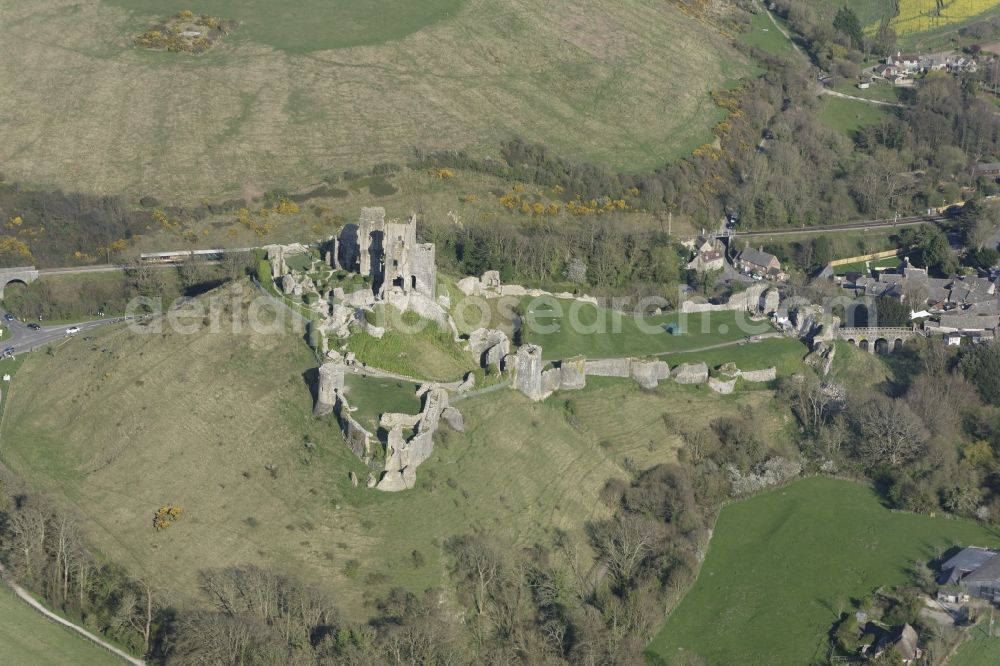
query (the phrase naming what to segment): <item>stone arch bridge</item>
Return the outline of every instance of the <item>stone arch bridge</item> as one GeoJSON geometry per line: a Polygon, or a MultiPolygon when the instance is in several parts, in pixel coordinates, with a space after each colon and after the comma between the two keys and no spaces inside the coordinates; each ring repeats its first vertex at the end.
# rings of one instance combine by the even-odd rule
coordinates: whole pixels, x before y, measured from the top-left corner
{"type": "Polygon", "coordinates": [[[837,330],[837,337],[865,351],[884,354],[899,350],[905,341],[917,337],[923,337],[924,333],[916,328],[889,327],[847,328],[843,327],[837,330]]]}
{"type": "Polygon", "coordinates": [[[19,282],[27,285],[39,278],[39,271],[33,266],[27,266],[25,267],[0,268],[0,299],[4,298],[4,290],[6,286],[12,282],[19,282]]]}

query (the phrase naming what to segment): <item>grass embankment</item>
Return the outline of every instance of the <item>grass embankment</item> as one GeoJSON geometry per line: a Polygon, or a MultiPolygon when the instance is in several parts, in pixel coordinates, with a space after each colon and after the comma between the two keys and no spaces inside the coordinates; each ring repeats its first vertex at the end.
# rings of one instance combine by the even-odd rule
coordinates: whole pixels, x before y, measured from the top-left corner
{"type": "Polygon", "coordinates": [[[968,630],[971,634],[969,638],[948,661],[948,666],[987,666],[1000,663],[1000,639],[996,628],[993,629],[995,635],[989,636],[989,619],[968,630]]]}
{"type": "Polygon", "coordinates": [[[97,666],[110,666],[121,665],[121,661],[84,638],[44,617],[15,596],[5,585],[0,584],[0,654],[4,663],[20,666],[78,666],[82,664],[97,666]]]}
{"type": "Polygon", "coordinates": [[[379,315],[379,311],[386,312],[389,308],[378,307],[372,320],[387,329],[380,339],[363,333],[354,334],[347,340],[346,349],[354,353],[359,361],[386,371],[419,379],[450,381],[461,379],[463,375],[478,366],[472,354],[462,350],[462,343],[456,343],[450,330],[441,327],[435,323],[421,319],[412,313],[399,314],[395,309],[387,318],[379,315]],[[394,322],[400,324],[399,328],[394,327],[394,322]]]}
{"type": "Polygon", "coordinates": [[[886,363],[884,358],[858,348],[846,341],[838,340],[834,342],[836,350],[830,376],[831,380],[844,385],[849,389],[872,387],[894,378],[891,366],[886,363]]]}
{"type": "MultiPolygon", "coordinates": [[[[419,471],[415,490],[390,495],[350,486],[350,470],[365,478],[368,471],[344,445],[335,418],[314,419],[310,384],[317,363],[297,332],[255,332],[245,325],[238,331],[136,334],[124,329],[94,331],[92,341],[73,338],[50,354],[29,355],[14,383],[3,431],[2,461],[53,500],[79,514],[88,538],[100,552],[134,572],[149,576],[178,604],[200,601],[199,569],[255,563],[302,576],[335,594],[342,609],[363,618],[366,601],[398,585],[415,592],[444,583],[445,565],[441,544],[448,536],[485,528],[526,546],[564,529],[584,541],[585,522],[608,514],[598,495],[609,477],[627,478],[629,470],[675,459],[679,429],[694,413],[705,419],[739,412],[740,402],[720,398],[703,387],[680,387],[668,382],[655,392],[640,391],[631,380],[594,381],[585,389],[535,404],[510,389],[458,402],[467,427],[464,435],[448,431],[419,471]],[[157,532],[151,525],[154,510],[167,502],[185,508],[184,517],[168,531],[157,532]]],[[[354,401],[374,418],[377,411],[418,408],[408,386],[350,379],[354,401]]],[[[770,420],[766,432],[782,432],[784,419],[764,391],[746,396],[770,420]]]]}
{"type": "Polygon", "coordinates": [[[697,580],[648,649],[668,663],[682,653],[698,655],[707,664],[759,664],[799,666],[826,659],[829,629],[840,614],[851,609],[850,600],[871,592],[875,587],[899,585],[908,581],[907,568],[915,561],[928,561],[956,545],[1000,546],[1000,535],[974,522],[888,511],[869,487],[845,481],[813,477],[723,508],[718,520],[706,559],[697,580]]]}
{"type": "Polygon", "coordinates": [[[11,50],[0,76],[9,119],[0,126],[0,145],[19,146],[4,157],[7,179],[50,184],[68,190],[154,195],[165,201],[196,202],[205,197],[239,198],[273,188],[296,189],[349,169],[364,170],[379,162],[407,163],[414,147],[460,149],[487,155],[512,135],[543,143],[556,153],[629,171],[654,168],[713,139],[712,129],[725,115],[708,94],[752,70],[719,30],[670,4],[651,0],[529,2],[525,0],[381,0],[374,2],[305,0],[294,6],[262,0],[207,0],[195,7],[180,1],[120,0],[92,3],[87,13],[61,11],[62,0],[12,4],[0,28],[0,38],[11,50]],[[167,13],[183,8],[241,21],[241,26],[206,54],[200,56],[135,49],[123,35],[139,34],[167,13]],[[125,95],[131,100],[127,109],[113,103],[125,95]]]}

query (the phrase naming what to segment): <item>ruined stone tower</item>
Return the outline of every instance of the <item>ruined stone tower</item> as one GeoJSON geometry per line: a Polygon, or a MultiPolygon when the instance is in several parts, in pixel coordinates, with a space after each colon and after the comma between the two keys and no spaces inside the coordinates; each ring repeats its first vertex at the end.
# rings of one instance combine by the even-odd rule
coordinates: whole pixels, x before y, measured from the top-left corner
{"type": "Polygon", "coordinates": [[[532,400],[539,401],[544,398],[542,382],[542,349],[539,345],[529,344],[519,348],[516,354],[515,361],[513,387],[523,393],[532,400]]]}
{"type": "Polygon", "coordinates": [[[416,238],[416,216],[412,215],[404,221],[386,221],[385,209],[380,207],[363,208],[357,225],[347,225],[334,243],[331,265],[353,271],[370,278],[374,294],[381,298],[388,289],[398,289],[405,293],[415,292],[434,299],[436,279],[435,252],[434,244],[418,244],[416,238]]]}

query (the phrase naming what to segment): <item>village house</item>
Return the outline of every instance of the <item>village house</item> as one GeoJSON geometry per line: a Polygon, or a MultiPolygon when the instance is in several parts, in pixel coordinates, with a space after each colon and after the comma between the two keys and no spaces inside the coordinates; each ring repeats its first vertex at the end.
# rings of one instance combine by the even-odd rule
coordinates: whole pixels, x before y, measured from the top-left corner
{"type": "Polygon", "coordinates": [[[746,273],[774,280],[783,280],[787,278],[787,274],[782,271],[780,261],[772,254],[764,252],[762,248],[755,249],[748,246],[738,255],[737,264],[740,269],[746,273]]]}
{"type": "Polygon", "coordinates": [[[723,250],[720,243],[714,239],[701,239],[697,247],[695,257],[687,265],[687,269],[701,273],[723,269],[725,264],[725,258],[723,250]]]}
{"type": "Polygon", "coordinates": [[[994,162],[996,163],[977,163],[973,168],[973,176],[990,176],[995,177],[1000,176],[1000,163],[994,162]]]}
{"type": "Polygon", "coordinates": [[[862,653],[866,659],[877,659],[887,651],[891,650],[895,652],[897,658],[904,664],[916,663],[923,656],[923,652],[918,646],[919,636],[915,629],[909,624],[905,624],[892,631],[886,632],[872,645],[865,648],[862,653]]]}
{"type": "Polygon", "coordinates": [[[916,73],[920,68],[920,59],[918,55],[912,54],[903,54],[898,52],[894,55],[887,56],[885,64],[896,67],[903,72],[910,73],[916,73]]]}

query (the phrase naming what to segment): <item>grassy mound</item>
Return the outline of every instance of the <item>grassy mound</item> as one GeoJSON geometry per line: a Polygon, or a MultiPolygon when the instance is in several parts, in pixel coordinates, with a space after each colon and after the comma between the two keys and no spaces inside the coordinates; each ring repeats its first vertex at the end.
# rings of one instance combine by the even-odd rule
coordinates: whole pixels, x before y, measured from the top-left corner
{"type": "Polygon", "coordinates": [[[881,505],[873,492],[865,486],[827,478],[812,478],[726,507],[719,517],[707,557],[695,585],[678,606],[648,650],[669,663],[681,652],[697,654],[707,664],[743,664],[802,665],[826,660],[828,631],[841,612],[851,609],[849,600],[870,592],[876,587],[898,585],[908,581],[906,570],[915,560],[928,561],[953,545],[1000,545],[998,534],[969,521],[892,512],[881,505]]]}
{"type": "MultiPolygon", "coordinates": [[[[316,362],[297,332],[254,333],[244,326],[241,331],[200,329],[189,336],[172,332],[137,334],[123,328],[71,339],[51,351],[28,355],[10,388],[3,435],[2,460],[35,487],[80,514],[91,542],[115,561],[152,577],[167,593],[182,601],[198,599],[198,570],[256,562],[298,574],[335,593],[343,609],[363,615],[365,599],[399,585],[417,591],[443,583],[442,541],[449,536],[486,528],[527,546],[560,528],[582,537],[586,520],[607,515],[598,495],[608,478],[626,477],[629,469],[673,460],[680,441],[676,431],[694,413],[712,417],[739,413],[737,403],[712,394],[704,387],[679,387],[669,382],[655,392],[640,391],[631,380],[592,381],[585,391],[560,394],[539,405],[508,389],[456,402],[467,424],[465,434],[444,430],[431,458],[420,469],[415,490],[389,495],[351,486],[347,473],[354,471],[364,480],[368,471],[344,446],[334,419],[314,419],[309,381],[316,362]],[[166,530],[154,530],[153,513],[164,505],[183,507],[183,518],[166,530]]],[[[371,423],[379,411],[416,408],[410,386],[400,382],[351,379],[348,384],[360,417],[371,423]]],[[[746,398],[764,406],[771,397],[763,391],[746,398]]],[[[777,418],[768,431],[783,427],[777,418]]]]}
{"type": "Polygon", "coordinates": [[[329,174],[411,159],[414,148],[471,150],[476,155],[495,153],[501,140],[516,136],[546,144],[558,154],[629,170],[653,167],[713,139],[711,129],[722,117],[708,94],[750,71],[747,63],[715,29],[658,0],[584,1],[473,0],[296,2],[210,0],[183,8],[238,20],[242,26],[205,55],[184,58],[134,47],[130,38],[184,3],[147,0],[86,0],[71,6],[63,0],[41,0],[4,7],[0,35],[9,53],[0,66],[0,84],[6,93],[0,103],[0,149],[5,177],[88,192],[135,194],[194,203],[202,199],[257,194],[273,188],[299,189],[329,174]]]}

